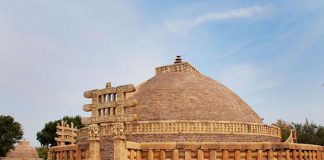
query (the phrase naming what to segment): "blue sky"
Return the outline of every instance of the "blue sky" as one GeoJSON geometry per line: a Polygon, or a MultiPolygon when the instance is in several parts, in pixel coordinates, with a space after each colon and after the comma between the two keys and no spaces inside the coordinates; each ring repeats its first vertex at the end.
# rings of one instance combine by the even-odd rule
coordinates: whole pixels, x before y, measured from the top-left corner
{"type": "Polygon", "coordinates": [[[103,88],[106,82],[111,81],[113,85],[133,83],[138,84],[154,75],[154,67],[172,63],[176,55],[180,55],[204,74],[224,84],[238,94],[263,118],[265,123],[271,123],[280,118],[290,122],[304,122],[306,118],[311,121],[324,125],[324,53],[324,1],[307,1],[172,1],[104,1],[95,0],[91,1],[59,0],[54,1],[32,0],[0,0],[0,114],[11,115],[23,125],[26,139],[37,145],[36,132],[42,129],[46,122],[62,118],[65,115],[76,115],[89,116],[82,109],[83,104],[89,103],[88,99],[83,98],[83,92],[90,89],[103,88]]]}

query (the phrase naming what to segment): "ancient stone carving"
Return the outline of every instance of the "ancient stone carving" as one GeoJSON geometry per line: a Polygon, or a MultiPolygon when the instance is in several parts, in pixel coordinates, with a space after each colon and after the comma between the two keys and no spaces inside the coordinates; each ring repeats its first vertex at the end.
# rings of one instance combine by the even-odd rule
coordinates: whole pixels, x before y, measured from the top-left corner
{"type": "MultiPolygon", "coordinates": [[[[222,133],[220,134],[244,134],[265,135],[275,137],[281,137],[280,128],[273,126],[264,125],[252,123],[229,122],[207,121],[209,122],[203,121],[167,121],[151,122],[143,121],[145,122],[130,123],[124,124],[123,133],[124,135],[133,134],[168,134],[189,133],[212,134],[222,133]]],[[[117,131],[116,126],[112,126],[115,124],[107,125],[101,127],[102,133],[105,135],[117,135],[117,131]]]]}
{"type": "Polygon", "coordinates": [[[58,145],[74,144],[76,142],[77,132],[78,131],[72,122],[69,126],[66,121],[60,121],[62,122],[58,123],[56,127],[57,129],[56,133],[57,137],[55,139],[58,145]]]}
{"type": "Polygon", "coordinates": [[[89,126],[89,131],[88,129],[89,132],[88,133],[89,137],[95,138],[99,137],[99,126],[97,124],[93,124],[89,126]]]}
{"type": "Polygon", "coordinates": [[[98,90],[99,89],[87,91],[84,94],[86,98],[92,98],[92,104],[87,104],[83,106],[84,111],[92,112],[92,117],[82,118],[82,123],[88,125],[94,124],[109,123],[123,122],[132,121],[136,120],[136,114],[125,114],[126,108],[135,106],[139,103],[133,99],[127,99],[127,94],[133,92],[136,90],[135,86],[130,84],[128,85],[124,85],[116,87],[111,87],[111,83],[109,81],[106,85],[106,88],[98,90]]]}
{"type": "Polygon", "coordinates": [[[113,135],[118,137],[126,135],[124,133],[124,127],[125,129],[124,124],[125,123],[115,123],[113,126],[113,135]]]}
{"type": "Polygon", "coordinates": [[[124,107],[122,106],[117,106],[115,112],[116,115],[122,115],[124,111],[124,107]]]}

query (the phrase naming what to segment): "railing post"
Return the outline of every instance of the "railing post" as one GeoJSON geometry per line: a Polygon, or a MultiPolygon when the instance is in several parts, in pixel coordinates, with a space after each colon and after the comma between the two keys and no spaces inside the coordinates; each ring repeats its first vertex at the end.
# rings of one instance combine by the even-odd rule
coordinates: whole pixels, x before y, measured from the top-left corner
{"type": "Polygon", "coordinates": [[[301,148],[298,153],[299,160],[303,160],[303,154],[301,148]]]}
{"type": "Polygon", "coordinates": [[[73,152],[75,151],[71,150],[69,152],[69,160],[74,160],[74,153],[73,152]]]}
{"type": "Polygon", "coordinates": [[[273,158],[273,153],[272,149],[269,149],[268,152],[268,156],[267,154],[268,160],[272,160],[273,158]]]}
{"type": "Polygon", "coordinates": [[[217,158],[217,152],[214,150],[210,150],[210,154],[209,152],[210,156],[209,154],[209,160],[216,160],[217,158]]]}
{"type": "Polygon", "coordinates": [[[240,150],[235,150],[234,153],[234,160],[241,160],[241,155],[240,150]]]}
{"type": "Polygon", "coordinates": [[[153,160],[154,158],[154,154],[152,149],[149,149],[148,152],[148,160],[153,160]]]}
{"type": "Polygon", "coordinates": [[[135,154],[133,149],[131,149],[130,152],[129,156],[129,160],[136,160],[134,158],[135,154]]]}
{"type": "Polygon", "coordinates": [[[63,160],[63,151],[60,151],[60,160],[63,160]]]}
{"type": "Polygon", "coordinates": [[[185,152],[185,160],[191,160],[191,150],[186,149],[185,152]]]}
{"type": "Polygon", "coordinates": [[[246,153],[246,160],[252,160],[252,152],[249,148],[246,153]]]}
{"type": "Polygon", "coordinates": [[[288,148],[285,152],[286,152],[286,156],[285,154],[286,160],[290,160],[290,152],[288,148]]]}
{"type": "Polygon", "coordinates": [[[172,160],[179,160],[179,153],[178,149],[174,149],[172,152],[172,160]]]}
{"type": "Polygon", "coordinates": [[[317,160],[322,160],[321,153],[318,149],[316,152],[317,156],[317,160]]]}
{"type": "Polygon", "coordinates": [[[296,150],[294,148],[293,153],[293,160],[297,160],[297,158],[298,154],[296,150]]]}
{"type": "Polygon", "coordinates": [[[197,159],[200,160],[204,160],[204,155],[203,151],[199,149],[197,155],[197,159]]]}
{"type": "Polygon", "coordinates": [[[54,160],[60,160],[61,156],[60,152],[61,153],[60,151],[56,151],[56,159],[54,160]]]}
{"type": "Polygon", "coordinates": [[[227,149],[224,149],[222,155],[222,160],[228,160],[229,158],[229,153],[227,149]]]}
{"type": "Polygon", "coordinates": [[[165,150],[160,150],[159,156],[159,160],[165,160],[166,159],[166,155],[165,150]]]}
{"type": "Polygon", "coordinates": [[[136,154],[136,160],[141,160],[142,159],[141,156],[141,151],[139,149],[136,154]]]}
{"type": "Polygon", "coordinates": [[[260,149],[258,149],[257,152],[257,160],[263,160],[263,151],[260,149]]]}
{"type": "Polygon", "coordinates": [[[283,160],[283,151],[282,150],[278,150],[277,153],[277,159],[279,160],[283,160]]]}

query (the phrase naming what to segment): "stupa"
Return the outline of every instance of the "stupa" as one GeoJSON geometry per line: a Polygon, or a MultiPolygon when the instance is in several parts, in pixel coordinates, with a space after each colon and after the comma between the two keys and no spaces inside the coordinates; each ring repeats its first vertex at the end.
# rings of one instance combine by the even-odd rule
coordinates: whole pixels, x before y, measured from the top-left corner
{"type": "Polygon", "coordinates": [[[38,160],[40,159],[38,154],[35,148],[31,146],[29,142],[25,140],[21,140],[14,148],[15,149],[10,150],[6,155],[6,157],[2,157],[1,159],[4,160],[38,160]]]}
{"type": "Polygon", "coordinates": [[[297,144],[294,133],[286,142],[281,142],[281,133],[279,128],[275,126],[264,124],[256,112],[238,96],[228,88],[216,81],[200,73],[197,69],[187,62],[183,62],[179,55],[173,64],[162,66],[155,68],[155,76],[137,86],[131,84],[113,87],[109,81],[104,88],[86,91],[83,96],[91,99],[91,103],[83,105],[83,110],[91,113],[91,117],[85,117],[81,120],[87,127],[78,130],[75,144],[51,147],[48,158],[60,160],[79,160],[83,159],[100,160],[153,160],[157,159],[188,160],[192,159],[203,160],[207,159],[214,160],[227,160],[231,159],[238,160],[245,159],[250,160],[255,159],[259,160],[264,159],[324,159],[323,146],[297,144]]]}

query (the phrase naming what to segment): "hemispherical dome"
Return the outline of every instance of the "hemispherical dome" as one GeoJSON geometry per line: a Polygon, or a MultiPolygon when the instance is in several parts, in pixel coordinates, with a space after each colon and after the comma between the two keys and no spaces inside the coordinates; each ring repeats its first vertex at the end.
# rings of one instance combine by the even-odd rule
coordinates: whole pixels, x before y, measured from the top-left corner
{"type": "Polygon", "coordinates": [[[239,97],[225,86],[219,83],[214,80],[199,73],[189,72],[165,72],[167,73],[158,74],[153,77],[138,87],[138,89],[133,96],[138,102],[138,106],[129,108],[129,113],[134,113],[138,115],[138,121],[155,120],[205,120],[226,121],[247,122],[262,123],[260,117],[239,97]]]}
{"type": "Polygon", "coordinates": [[[35,148],[30,145],[28,141],[20,141],[16,147],[12,150],[11,150],[7,153],[6,157],[17,158],[33,158],[38,159],[39,157],[39,156],[35,148]]]}

